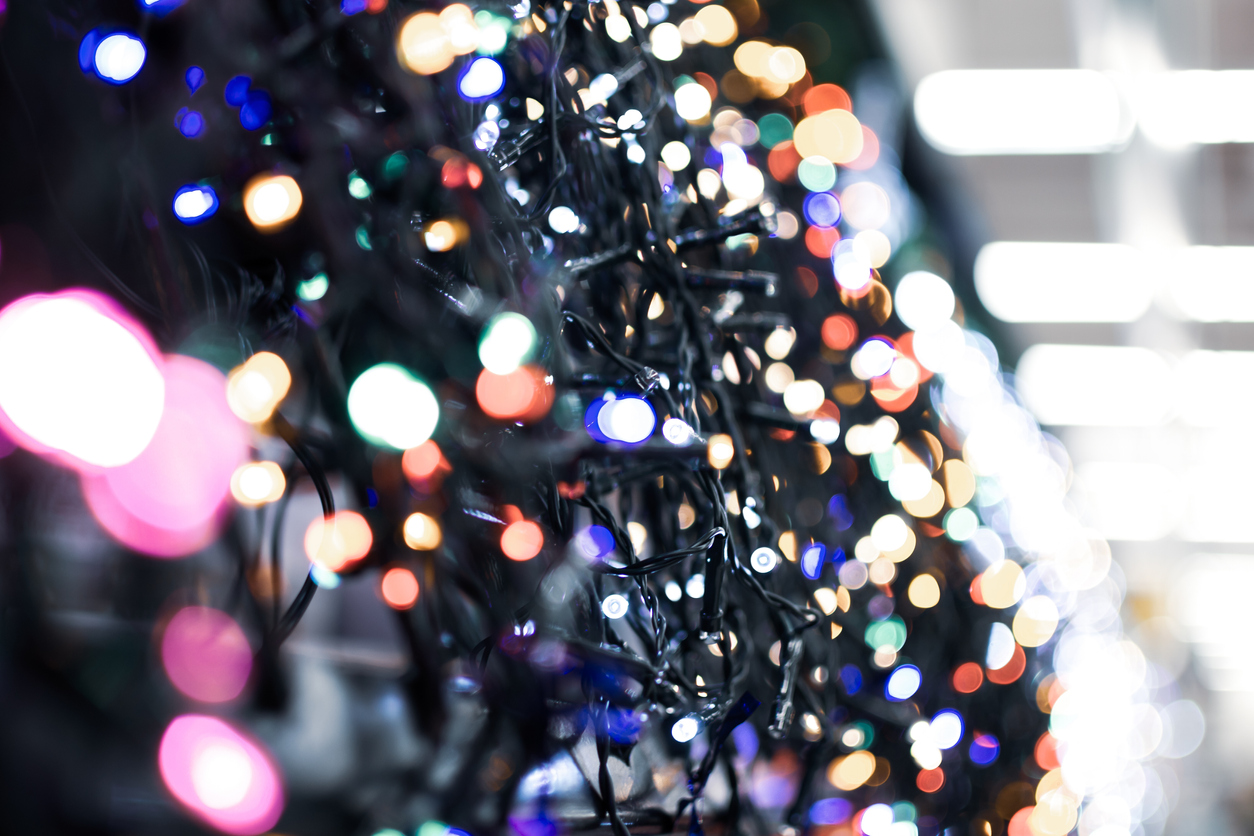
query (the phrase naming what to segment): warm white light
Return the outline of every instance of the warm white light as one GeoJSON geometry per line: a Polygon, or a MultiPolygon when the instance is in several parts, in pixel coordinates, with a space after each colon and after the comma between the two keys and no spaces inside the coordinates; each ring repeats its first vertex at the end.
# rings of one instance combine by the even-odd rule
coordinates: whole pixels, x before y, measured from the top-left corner
{"type": "MultiPolygon", "coordinates": [[[[1144,254],[1132,247],[1120,244],[1026,242],[994,242],[983,247],[977,257],[974,270],[977,294],[990,313],[1005,322],[1130,322],[1139,319],[1149,307],[1155,291],[1152,263],[1144,254]]],[[[1193,282],[1198,276],[1191,271],[1188,277],[1190,293],[1195,292],[1193,282]]]]}
{"type": "Polygon", "coordinates": [[[929,143],[947,153],[961,155],[996,154],[1067,154],[1104,152],[1121,145],[1130,134],[1131,119],[1123,107],[1116,85],[1109,77],[1092,70],[946,70],[923,78],[914,95],[914,112],[920,130],[929,143]]]}
{"type": "Polygon", "coordinates": [[[901,517],[894,514],[882,516],[873,526],[870,533],[871,543],[882,553],[892,552],[902,547],[906,542],[909,535],[909,528],[901,517]]]}
{"type": "Polygon", "coordinates": [[[165,385],[161,370],[135,334],[85,300],[61,295],[21,300],[0,313],[0,407],[17,428],[42,446],[65,452],[92,465],[111,467],[128,463],[142,452],[154,436],[164,408],[165,385]]]}
{"type": "Polygon", "coordinates": [[[1165,384],[1170,378],[1170,368],[1162,356],[1146,348],[1106,346],[1039,344],[1028,349],[1021,358],[1016,371],[1016,387],[1027,405],[1043,425],[1149,426],[1161,424],[1167,416],[1172,399],[1165,384]]]}
{"type": "Polygon", "coordinates": [[[955,309],[955,298],[952,288],[943,278],[927,271],[917,271],[906,274],[899,282],[895,292],[895,309],[902,322],[912,329],[919,330],[935,327],[950,319],[955,309]]]}
{"type": "Polygon", "coordinates": [[[691,83],[680,86],[675,92],[674,97],[676,113],[682,118],[688,121],[697,121],[704,118],[709,114],[712,104],[711,96],[704,86],[698,83],[691,83]]]}
{"type": "Polygon", "coordinates": [[[790,412],[796,415],[803,415],[816,411],[824,402],[824,390],[821,384],[813,380],[795,380],[786,387],[783,394],[784,405],[790,412]]]}
{"type": "Polygon", "coordinates": [[[373,443],[404,450],[415,447],[429,439],[436,426],[439,416],[439,405],[430,389],[402,367],[391,364],[379,364],[369,369],[356,379],[349,390],[347,403],[350,419],[360,434],[373,443]]]}
{"type": "Polygon", "coordinates": [[[670,141],[663,146],[660,153],[662,160],[672,172],[681,171],[689,165],[691,160],[691,152],[683,142],[677,141],[670,141]]]}
{"type": "Polygon", "coordinates": [[[683,52],[683,44],[681,35],[678,27],[670,23],[661,23],[655,27],[650,35],[650,43],[654,57],[661,61],[672,61],[678,58],[683,52]]]}

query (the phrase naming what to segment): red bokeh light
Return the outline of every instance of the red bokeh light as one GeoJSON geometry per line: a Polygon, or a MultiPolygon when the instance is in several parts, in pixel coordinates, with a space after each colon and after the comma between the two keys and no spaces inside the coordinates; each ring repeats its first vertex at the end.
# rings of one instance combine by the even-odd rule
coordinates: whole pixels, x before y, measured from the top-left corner
{"type": "Polygon", "coordinates": [[[952,675],[952,683],[955,691],[965,694],[973,693],[981,687],[984,677],[982,666],[975,662],[968,662],[959,666],[952,675]]]}
{"type": "Polygon", "coordinates": [[[406,610],[413,607],[419,597],[419,584],[413,573],[408,569],[401,567],[394,567],[386,571],[380,581],[380,593],[384,601],[393,608],[399,610],[406,610]]]}
{"type": "Polygon", "coordinates": [[[837,85],[828,83],[812,87],[805,95],[803,101],[803,106],[807,117],[833,109],[853,110],[850,95],[842,88],[837,85]]]}
{"type": "Polygon", "coordinates": [[[520,520],[507,526],[501,536],[500,542],[502,551],[509,559],[517,561],[526,561],[535,557],[543,547],[544,541],[543,531],[537,523],[527,520],[520,520]]]}
{"type": "Polygon", "coordinates": [[[834,314],[824,320],[821,331],[821,337],[825,345],[831,349],[841,351],[848,349],[857,339],[858,331],[855,321],[849,316],[845,314],[834,314]]]}

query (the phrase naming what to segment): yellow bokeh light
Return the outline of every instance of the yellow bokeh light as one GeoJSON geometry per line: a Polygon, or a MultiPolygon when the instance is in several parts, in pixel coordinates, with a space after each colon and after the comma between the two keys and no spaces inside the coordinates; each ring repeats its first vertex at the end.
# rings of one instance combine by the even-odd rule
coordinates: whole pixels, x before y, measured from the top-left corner
{"type": "Polygon", "coordinates": [[[709,115],[712,104],[712,99],[709,93],[703,85],[696,83],[681,85],[675,92],[674,96],[676,113],[682,118],[690,122],[700,121],[709,115]]]}
{"type": "Polygon", "coordinates": [[[402,26],[397,43],[398,58],[402,66],[419,75],[430,75],[441,71],[450,66],[457,53],[440,16],[429,12],[420,12],[409,17],[402,26]]]}
{"type": "Polygon", "coordinates": [[[478,47],[480,42],[479,30],[474,20],[474,14],[467,6],[458,3],[446,7],[437,15],[447,37],[450,50],[456,55],[465,55],[475,51],[478,47]]]}
{"type": "Polygon", "coordinates": [[[782,394],[794,381],[795,377],[793,369],[787,363],[777,362],[769,365],[764,374],[764,381],[768,389],[774,392],[782,394]]]}
{"type": "Polygon", "coordinates": [[[281,469],[276,463],[268,461],[246,463],[235,470],[231,478],[230,487],[232,495],[240,504],[249,507],[257,507],[277,500],[282,497],[286,487],[285,477],[281,469]]]}
{"type": "Polygon", "coordinates": [[[1045,596],[1034,596],[1024,601],[1014,617],[1012,629],[1016,642],[1025,647],[1038,647],[1046,643],[1053,635],[1059,623],[1059,614],[1056,606],[1052,600],[1045,596]]]}
{"type": "Polygon", "coordinates": [[[738,28],[734,17],[724,6],[708,5],[697,12],[694,20],[702,29],[703,39],[708,43],[715,46],[727,46],[735,40],[738,34],[738,28]]]}
{"type": "Polygon", "coordinates": [[[788,561],[796,563],[797,559],[797,537],[794,531],[789,530],[784,532],[779,536],[778,541],[779,550],[788,561]]]}
{"type": "Polygon", "coordinates": [[[339,571],[353,562],[364,558],[369,552],[373,543],[372,532],[367,522],[359,513],[352,511],[340,511],[328,518],[318,517],[312,521],[306,531],[304,542],[305,553],[310,561],[332,571],[339,571]]]}
{"type": "Polygon", "coordinates": [[[661,61],[672,61],[680,57],[683,51],[683,40],[678,27],[670,23],[660,23],[650,32],[650,43],[654,57],[661,61]]]}
{"type": "Polygon", "coordinates": [[[545,112],[544,104],[535,99],[528,97],[525,102],[527,118],[532,121],[536,121],[542,118],[545,112]]]}
{"type": "Polygon", "coordinates": [[[941,591],[939,584],[934,576],[928,573],[922,573],[912,580],[907,591],[909,601],[915,606],[921,609],[929,609],[939,604],[941,591]]]}
{"type": "Polygon", "coordinates": [[[803,158],[821,156],[836,164],[846,164],[854,160],[861,154],[863,146],[863,135],[861,125],[851,112],[840,109],[834,109],[802,119],[794,130],[793,142],[797,153],[803,158]]]}
{"type": "Polygon", "coordinates": [[[837,589],[836,593],[837,597],[837,607],[843,612],[848,612],[851,606],[851,598],[849,590],[845,586],[841,585],[837,589]]]}
{"type": "Polygon", "coordinates": [[[227,402],[233,413],[241,419],[250,423],[258,423],[268,420],[289,390],[292,380],[290,372],[282,359],[271,352],[258,352],[228,375],[226,387],[227,402]]]}
{"type": "Polygon", "coordinates": [[[891,243],[887,235],[877,229],[867,229],[856,234],[854,238],[855,242],[862,244],[870,257],[871,267],[878,269],[884,266],[890,258],[892,253],[891,243]]]}
{"type": "Polygon", "coordinates": [[[927,494],[921,499],[904,501],[902,504],[904,509],[913,516],[919,518],[929,518],[940,512],[944,505],[945,499],[945,494],[940,484],[933,480],[927,494]]]}
{"type": "Polygon", "coordinates": [[[609,37],[616,42],[622,43],[631,37],[632,32],[630,23],[625,16],[619,14],[609,16],[605,22],[606,31],[609,37]]]}
{"type": "Polygon", "coordinates": [[[406,545],[415,550],[428,551],[438,548],[442,541],[442,531],[438,521],[433,517],[424,513],[416,512],[407,517],[403,525],[403,535],[406,545]]]}
{"type": "Polygon", "coordinates": [[[756,78],[766,76],[766,64],[773,47],[761,41],[748,41],[737,48],[733,56],[733,60],[737,69],[745,75],[756,78]]]}
{"type": "Polygon", "coordinates": [[[431,224],[424,233],[424,242],[428,250],[435,252],[444,252],[452,249],[458,243],[460,238],[459,231],[454,224],[446,220],[439,220],[431,224]]]}
{"type": "Polygon", "coordinates": [[[763,67],[765,80],[779,84],[793,84],[802,79],[806,72],[805,60],[801,53],[793,47],[778,47],[768,53],[763,67]]]}
{"type": "Polygon", "coordinates": [[[734,457],[735,449],[731,436],[726,434],[716,434],[709,437],[708,448],[708,460],[712,467],[719,470],[724,469],[728,466],[734,457]]]}
{"type": "Polygon", "coordinates": [[[838,608],[838,604],[837,593],[830,588],[825,587],[821,587],[813,593],[815,599],[821,611],[826,615],[831,616],[838,608]]]}
{"type": "Polygon", "coordinates": [[[299,214],[303,201],[303,196],[299,186],[293,178],[287,175],[262,174],[255,177],[245,186],[243,201],[245,212],[251,223],[261,231],[272,231],[280,228],[292,220],[299,214]]]}
{"type": "Polygon", "coordinates": [[[947,499],[951,507],[956,508],[964,506],[974,497],[976,486],[975,475],[966,463],[957,459],[952,459],[945,462],[942,467],[942,476],[947,499]]]}
{"type": "Polygon", "coordinates": [[[1002,559],[984,571],[980,577],[980,591],[986,605],[995,609],[1005,609],[1011,607],[1021,599],[1026,589],[1026,578],[1020,566],[1012,560],[1002,559]]]}
{"type": "Polygon", "coordinates": [[[833,760],[828,768],[827,775],[829,782],[838,789],[845,791],[852,791],[864,785],[875,773],[876,765],[875,757],[869,752],[865,750],[859,750],[847,756],[833,760]]]}
{"type": "Polygon", "coordinates": [[[893,560],[886,556],[882,556],[871,562],[868,568],[868,577],[871,582],[881,586],[890,583],[896,576],[896,567],[893,560]]]}

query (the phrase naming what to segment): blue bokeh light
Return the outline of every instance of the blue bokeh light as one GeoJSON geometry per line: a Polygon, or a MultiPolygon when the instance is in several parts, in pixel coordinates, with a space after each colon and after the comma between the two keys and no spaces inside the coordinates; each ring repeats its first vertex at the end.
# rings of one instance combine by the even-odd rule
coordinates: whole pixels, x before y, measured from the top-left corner
{"type": "Polygon", "coordinates": [[[808,195],[803,202],[803,212],[807,221],[813,225],[826,228],[834,227],[839,223],[842,214],[840,204],[835,196],[827,192],[819,192],[808,195]]]}
{"type": "Polygon", "coordinates": [[[205,74],[202,68],[198,66],[190,66],[186,72],[184,78],[190,94],[194,95],[204,83],[205,79],[205,74]]]}
{"type": "Polygon", "coordinates": [[[885,697],[891,701],[903,701],[913,696],[919,689],[921,682],[921,672],[916,666],[907,664],[899,667],[893,671],[885,685],[885,697]]]}
{"type": "Polygon", "coordinates": [[[226,84],[224,90],[224,99],[229,106],[240,107],[247,101],[252,82],[251,78],[243,75],[232,77],[226,84]]]}
{"type": "Polygon", "coordinates": [[[180,133],[187,138],[198,138],[204,133],[205,123],[203,115],[198,111],[183,108],[175,115],[175,124],[180,133]]]}
{"type": "Polygon", "coordinates": [[[175,193],[172,203],[172,209],[176,217],[185,225],[195,225],[203,222],[213,216],[219,208],[219,200],[214,189],[207,185],[199,184],[190,184],[182,187],[175,193]]]}
{"type": "Polygon", "coordinates": [[[802,574],[813,581],[820,576],[826,554],[824,545],[815,543],[808,546],[803,550],[799,561],[802,574]]]}
{"type": "Polygon", "coordinates": [[[261,127],[269,120],[272,113],[272,107],[270,95],[264,91],[251,91],[241,107],[239,116],[241,124],[247,130],[255,130],[261,127]]]}
{"type": "Polygon", "coordinates": [[[983,733],[976,735],[969,749],[969,756],[972,762],[981,766],[986,766],[994,762],[999,754],[1000,746],[996,737],[990,734],[983,733]]]}
{"type": "Polygon", "coordinates": [[[470,62],[461,72],[458,79],[458,90],[463,99],[470,102],[478,102],[487,100],[499,94],[505,85],[505,74],[503,66],[493,58],[482,56],[470,62]]]}

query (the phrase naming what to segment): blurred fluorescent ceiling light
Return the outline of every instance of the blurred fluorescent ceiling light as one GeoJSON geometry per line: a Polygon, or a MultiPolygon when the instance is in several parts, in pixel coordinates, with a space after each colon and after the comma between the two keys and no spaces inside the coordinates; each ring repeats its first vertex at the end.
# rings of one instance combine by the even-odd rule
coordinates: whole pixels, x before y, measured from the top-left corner
{"type": "Polygon", "coordinates": [[[1246,105],[1254,98],[1254,70],[1187,70],[1128,77],[1127,83],[1140,128],[1150,140],[1164,147],[1181,147],[1194,143],[1210,144],[1254,142],[1254,110],[1246,105]]]}
{"type": "Polygon", "coordinates": [[[1150,262],[1146,256],[1133,247],[1117,244],[1031,242],[995,242],[982,247],[975,263],[975,286],[980,299],[990,313],[1005,322],[1130,322],[1139,319],[1149,307],[1153,296],[1150,262]]]}
{"type": "Polygon", "coordinates": [[[1227,458],[1208,461],[1190,469],[1184,481],[1189,499],[1187,518],[1178,533],[1181,539],[1197,542],[1232,543],[1254,543],[1254,528],[1248,523],[1254,508],[1254,484],[1249,477],[1251,461],[1248,456],[1230,453],[1227,458]]]}
{"type": "Polygon", "coordinates": [[[1195,246],[1164,253],[1159,263],[1168,297],[1183,318],[1201,322],[1254,322],[1254,247],[1223,247],[1195,246]]]}
{"type": "Polygon", "coordinates": [[[1039,344],[1028,349],[1020,359],[1016,372],[1016,387],[1028,407],[1043,425],[1138,426],[1157,426],[1167,418],[1171,403],[1171,372],[1166,359],[1152,350],[1134,347],[1039,344]]]}
{"type": "Polygon", "coordinates": [[[1130,462],[1088,462],[1077,469],[1077,486],[1081,489],[1086,516],[1107,540],[1157,540],[1170,534],[1182,515],[1183,503],[1178,484],[1171,471],[1162,465],[1130,462]]]}
{"type": "Polygon", "coordinates": [[[1111,78],[1093,70],[947,70],[927,76],[919,83],[914,96],[914,112],[919,129],[930,144],[945,152],[957,155],[1027,154],[1079,154],[1109,151],[1123,144],[1130,135],[1133,123],[1111,78]]]}
{"type": "MultiPolygon", "coordinates": [[[[1198,427],[1214,427],[1247,428],[1254,413],[1254,388],[1249,383],[1254,380],[1254,351],[1223,351],[1195,350],[1186,353],[1176,368],[1173,398],[1180,406],[1180,417],[1186,425],[1198,427]]],[[[1254,526],[1250,534],[1254,538],[1254,526]]]]}

